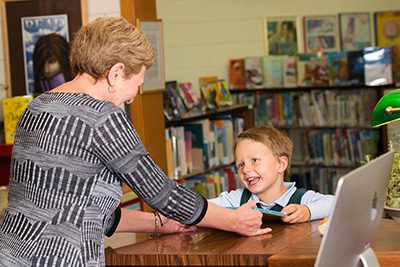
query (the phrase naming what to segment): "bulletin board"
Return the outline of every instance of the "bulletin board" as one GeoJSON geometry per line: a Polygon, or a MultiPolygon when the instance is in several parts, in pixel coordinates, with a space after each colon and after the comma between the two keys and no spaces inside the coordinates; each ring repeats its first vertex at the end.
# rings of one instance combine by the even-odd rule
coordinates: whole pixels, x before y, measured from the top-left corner
{"type": "Polygon", "coordinates": [[[6,67],[7,93],[8,96],[17,96],[26,94],[26,86],[24,64],[21,18],[27,17],[66,14],[68,18],[68,26],[69,36],[73,38],[73,34],[79,30],[81,26],[85,24],[87,20],[87,4],[86,0],[42,0],[38,1],[32,0],[24,0],[20,1],[10,0],[2,0],[2,6],[3,30],[5,62],[6,67]]]}

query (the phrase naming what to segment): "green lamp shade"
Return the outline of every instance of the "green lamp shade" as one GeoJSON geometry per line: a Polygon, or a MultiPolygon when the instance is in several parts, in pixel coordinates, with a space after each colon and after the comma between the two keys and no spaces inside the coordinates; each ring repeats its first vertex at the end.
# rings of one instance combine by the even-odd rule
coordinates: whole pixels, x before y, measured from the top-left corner
{"type": "Polygon", "coordinates": [[[395,110],[389,114],[387,111],[387,107],[395,109],[400,108],[400,93],[400,89],[397,89],[383,96],[376,105],[373,111],[371,121],[371,126],[374,127],[378,127],[400,119],[400,109],[399,110],[395,110]]]}

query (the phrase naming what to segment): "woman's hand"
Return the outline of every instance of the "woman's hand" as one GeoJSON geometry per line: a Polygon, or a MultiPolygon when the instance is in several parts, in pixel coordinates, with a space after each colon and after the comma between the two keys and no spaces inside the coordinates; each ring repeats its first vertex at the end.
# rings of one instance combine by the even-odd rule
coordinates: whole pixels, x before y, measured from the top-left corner
{"type": "Polygon", "coordinates": [[[234,226],[233,231],[239,234],[246,236],[253,236],[257,235],[266,234],[273,230],[270,228],[261,228],[262,224],[262,218],[263,216],[261,212],[253,209],[256,205],[256,201],[249,201],[241,206],[233,212],[237,213],[234,218],[233,223],[234,226]]]}
{"type": "Polygon", "coordinates": [[[163,226],[160,225],[159,232],[163,234],[178,233],[188,232],[192,232],[197,230],[197,228],[193,226],[188,226],[180,223],[174,220],[166,218],[164,215],[163,217],[160,213],[161,221],[162,219],[163,226]]]}

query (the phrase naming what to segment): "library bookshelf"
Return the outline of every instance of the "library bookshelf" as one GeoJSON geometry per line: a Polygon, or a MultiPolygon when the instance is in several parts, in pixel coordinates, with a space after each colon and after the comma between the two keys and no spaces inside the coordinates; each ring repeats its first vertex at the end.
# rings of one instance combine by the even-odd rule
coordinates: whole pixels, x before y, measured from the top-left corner
{"type": "Polygon", "coordinates": [[[268,123],[287,133],[294,143],[294,148],[291,166],[291,171],[287,179],[295,182],[299,186],[325,193],[334,194],[337,181],[341,176],[362,164],[367,154],[374,158],[385,151],[386,143],[385,131],[381,129],[374,129],[370,127],[370,119],[374,106],[383,94],[384,90],[393,89],[394,85],[379,86],[305,87],[230,90],[236,103],[253,106],[255,125],[268,123]]]}

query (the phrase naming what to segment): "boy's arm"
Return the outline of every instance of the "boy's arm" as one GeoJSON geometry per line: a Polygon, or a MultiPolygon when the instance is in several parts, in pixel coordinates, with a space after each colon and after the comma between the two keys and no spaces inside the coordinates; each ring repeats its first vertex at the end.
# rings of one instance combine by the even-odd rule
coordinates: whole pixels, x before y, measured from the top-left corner
{"type": "Polygon", "coordinates": [[[321,194],[311,190],[309,190],[303,195],[302,199],[301,204],[306,205],[310,211],[311,215],[310,220],[323,219],[321,218],[327,217],[329,216],[330,212],[333,202],[334,196],[332,195],[327,195],[321,194]]]}
{"type": "Polygon", "coordinates": [[[282,212],[288,215],[288,216],[282,219],[284,222],[291,223],[299,223],[323,218],[328,216],[331,208],[334,196],[330,195],[325,195],[309,190],[303,196],[301,200],[301,204],[291,204],[283,208],[282,212]]]}

